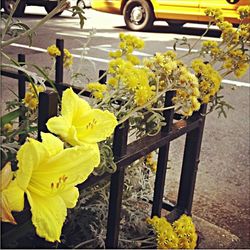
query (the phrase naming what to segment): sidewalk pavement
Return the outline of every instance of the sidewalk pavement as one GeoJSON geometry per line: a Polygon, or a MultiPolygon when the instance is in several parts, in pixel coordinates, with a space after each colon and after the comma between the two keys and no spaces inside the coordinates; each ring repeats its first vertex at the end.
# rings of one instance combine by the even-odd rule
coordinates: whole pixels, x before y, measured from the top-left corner
{"type": "Polygon", "coordinates": [[[199,234],[199,238],[198,249],[235,249],[237,244],[241,241],[240,240],[237,236],[224,229],[201,218],[197,217],[194,214],[192,217],[198,233],[199,234]]]}

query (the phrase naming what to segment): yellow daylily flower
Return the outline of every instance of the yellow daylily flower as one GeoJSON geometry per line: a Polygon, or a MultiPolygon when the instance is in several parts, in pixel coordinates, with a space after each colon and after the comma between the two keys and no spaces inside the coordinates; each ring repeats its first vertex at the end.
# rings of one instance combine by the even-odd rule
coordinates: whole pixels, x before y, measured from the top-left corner
{"type": "Polygon", "coordinates": [[[11,224],[16,224],[16,222],[14,218],[11,213],[11,210],[9,206],[7,198],[4,194],[4,190],[8,187],[13,177],[13,173],[11,169],[11,165],[9,161],[3,168],[0,172],[1,189],[0,187],[1,194],[0,211],[1,212],[0,217],[1,215],[1,221],[6,222],[13,223],[11,224]]]}
{"type": "Polygon", "coordinates": [[[86,143],[96,143],[104,140],[112,134],[117,124],[117,120],[115,116],[111,112],[107,111],[103,111],[98,109],[92,109],[88,103],[72,91],[71,87],[63,92],[62,101],[62,105],[61,116],[57,117],[53,117],[49,119],[46,125],[51,132],[61,136],[61,138],[67,142],[72,145],[82,145],[86,143]]]}
{"type": "Polygon", "coordinates": [[[60,241],[61,230],[67,214],[67,208],[73,208],[76,204],[79,194],[78,189],[74,186],[85,181],[94,169],[99,164],[100,160],[99,150],[97,145],[91,144],[64,149],[62,141],[51,134],[47,133],[42,133],[42,143],[30,138],[21,147],[17,154],[18,165],[18,169],[16,174],[16,178],[5,191],[6,197],[15,197],[16,200],[10,204],[11,210],[18,211],[24,207],[24,193],[26,193],[31,208],[32,216],[32,222],[36,228],[36,232],[40,237],[44,237],[49,242],[60,241]]]}

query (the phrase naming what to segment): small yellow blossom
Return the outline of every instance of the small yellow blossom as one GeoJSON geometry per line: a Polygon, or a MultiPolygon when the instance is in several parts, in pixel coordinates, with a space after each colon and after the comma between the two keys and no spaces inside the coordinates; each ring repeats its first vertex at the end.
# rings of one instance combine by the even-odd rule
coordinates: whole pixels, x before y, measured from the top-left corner
{"type": "Polygon", "coordinates": [[[135,102],[137,106],[142,106],[152,99],[152,98],[155,94],[154,91],[152,91],[151,87],[148,85],[143,85],[145,86],[140,86],[136,89],[135,94],[135,102]]]}
{"type": "Polygon", "coordinates": [[[133,65],[137,65],[140,64],[140,61],[138,57],[131,54],[127,54],[126,56],[127,60],[131,62],[133,65]]]}
{"type": "Polygon", "coordinates": [[[25,98],[23,100],[24,103],[26,107],[27,107],[31,110],[35,110],[37,108],[38,104],[38,95],[39,93],[44,91],[45,90],[43,86],[35,84],[31,84],[31,82],[28,87],[28,89],[25,94],[25,98]]]}
{"type": "Polygon", "coordinates": [[[60,56],[61,54],[60,50],[57,48],[55,44],[52,45],[47,48],[47,50],[48,54],[53,57],[60,56]]]}
{"type": "Polygon", "coordinates": [[[222,11],[220,10],[222,9],[216,8],[208,8],[205,10],[205,14],[210,17],[212,17],[215,21],[220,22],[222,22],[224,20],[222,11]]]}
{"type": "Polygon", "coordinates": [[[237,11],[240,17],[240,19],[242,19],[249,18],[250,16],[250,9],[249,5],[247,6],[242,6],[238,7],[237,11]]]}
{"type": "Polygon", "coordinates": [[[64,56],[63,61],[64,65],[66,68],[71,66],[73,63],[73,57],[71,53],[66,49],[64,49],[64,56]]]}
{"type": "Polygon", "coordinates": [[[151,171],[155,173],[157,169],[157,162],[154,158],[153,152],[152,152],[146,156],[146,159],[145,164],[151,168],[149,169],[153,170],[151,171]]]}
{"type": "Polygon", "coordinates": [[[107,84],[112,85],[110,86],[117,87],[118,85],[118,80],[116,78],[112,77],[108,79],[107,84]]]}
{"type": "Polygon", "coordinates": [[[113,51],[109,52],[109,56],[112,58],[117,58],[122,56],[122,51],[120,50],[115,50],[117,51],[113,51]]]}
{"type": "Polygon", "coordinates": [[[96,82],[91,82],[93,83],[88,83],[87,86],[87,90],[89,90],[93,95],[96,99],[103,99],[104,95],[103,95],[107,90],[107,85],[96,82]]]}
{"type": "Polygon", "coordinates": [[[7,132],[7,133],[12,131],[13,129],[13,125],[10,123],[6,123],[5,125],[4,123],[3,130],[7,132]]]}

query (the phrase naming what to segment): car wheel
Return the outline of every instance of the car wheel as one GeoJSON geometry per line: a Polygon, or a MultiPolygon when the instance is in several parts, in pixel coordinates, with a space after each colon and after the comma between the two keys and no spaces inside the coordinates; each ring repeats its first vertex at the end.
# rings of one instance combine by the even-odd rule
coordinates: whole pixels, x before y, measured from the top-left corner
{"type": "Polygon", "coordinates": [[[147,30],[151,28],[153,24],[154,20],[154,14],[152,9],[148,2],[144,0],[132,0],[128,1],[124,8],[124,19],[126,24],[129,29],[137,31],[140,30],[147,30]]]}
{"type": "MultiPolygon", "coordinates": [[[[9,15],[13,10],[16,2],[16,0],[4,0],[3,2],[3,6],[2,6],[4,9],[5,13],[9,15]]],[[[18,17],[20,17],[24,15],[25,8],[26,4],[26,1],[20,1],[13,15],[13,16],[18,17]]]]}
{"type": "MultiPolygon", "coordinates": [[[[49,3],[44,6],[45,9],[47,13],[50,13],[53,9],[57,7],[57,2],[52,2],[54,3],[49,3]]],[[[61,15],[63,11],[59,12],[54,15],[57,16],[61,15]]]]}
{"type": "Polygon", "coordinates": [[[85,4],[83,0],[78,0],[77,2],[77,6],[83,9],[86,8],[85,4]]]}

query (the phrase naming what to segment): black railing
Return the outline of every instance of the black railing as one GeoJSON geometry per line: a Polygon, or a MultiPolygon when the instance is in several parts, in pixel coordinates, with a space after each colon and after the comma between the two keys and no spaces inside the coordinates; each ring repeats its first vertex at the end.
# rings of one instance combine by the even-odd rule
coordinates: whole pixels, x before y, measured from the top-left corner
{"type": "MultiPolygon", "coordinates": [[[[169,109],[164,112],[166,124],[157,135],[143,137],[129,144],[127,143],[129,127],[129,122],[127,121],[116,127],[113,142],[113,151],[115,162],[117,166],[116,172],[112,174],[106,173],[101,176],[96,176],[92,175],[83,183],[77,186],[80,190],[97,183],[103,179],[110,177],[110,191],[107,226],[106,245],[107,248],[117,248],[119,241],[119,229],[121,213],[125,168],[135,161],[145,156],[155,150],[159,149],[153,199],[151,216],[161,216],[161,210],[165,209],[171,212],[167,215],[169,221],[173,221],[179,218],[183,213],[191,215],[192,204],[196,178],[198,167],[203,132],[205,121],[206,105],[202,104],[199,111],[193,113],[191,117],[184,121],[179,119],[178,115],[174,113],[174,109],[169,109]],[[177,138],[186,134],[186,138],[178,196],[174,205],[163,201],[163,197],[169,152],[170,143],[177,138]]],[[[39,94],[38,121],[38,138],[40,141],[40,132],[47,132],[46,123],[49,118],[57,115],[58,105],[58,97],[56,92],[49,90],[39,94]]],[[[56,64],[55,85],[60,95],[69,85],[63,83],[63,41],[58,39],[56,43],[62,53],[62,55],[56,59],[56,64]]],[[[18,79],[18,92],[21,99],[25,97],[25,82],[29,79],[21,72],[14,73],[9,71],[1,70],[2,75],[18,79]]],[[[172,99],[174,92],[166,92],[165,101],[165,107],[172,106],[172,99]]],[[[25,59],[24,55],[19,55],[19,62],[24,63],[25,59]]],[[[80,90],[79,88],[73,88],[77,94],[80,90]]],[[[84,92],[83,95],[89,96],[89,92],[84,92]]],[[[50,82],[46,81],[45,84],[51,86],[50,82]]]]}

